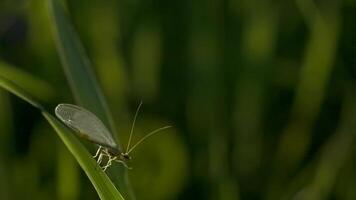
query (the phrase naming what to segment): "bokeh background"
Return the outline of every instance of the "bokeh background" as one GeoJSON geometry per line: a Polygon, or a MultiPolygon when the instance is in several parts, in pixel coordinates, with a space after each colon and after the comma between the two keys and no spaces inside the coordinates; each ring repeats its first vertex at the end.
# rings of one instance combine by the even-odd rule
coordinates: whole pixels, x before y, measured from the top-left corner
{"type": "MultiPolygon", "coordinates": [[[[302,0],[288,1],[258,0],[154,1],[132,0],[111,0],[101,1],[89,0],[84,1],[65,1],[69,17],[87,52],[120,134],[120,143],[125,146],[135,110],[141,99],[144,103],[136,127],[134,137],[136,141],[150,130],[166,125],[174,125],[172,129],[154,136],[134,151],[129,174],[137,199],[222,199],[226,200],[245,199],[339,199],[356,200],[356,164],[355,160],[356,108],[356,0],[302,0]]],[[[98,199],[95,190],[72,156],[49,125],[44,120],[36,109],[4,90],[0,90],[0,199],[98,199]]],[[[10,76],[12,71],[21,70],[25,82],[29,73],[42,81],[34,87],[28,86],[46,105],[47,110],[53,110],[57,103],[74,103],[73,96],[67,83],[55,45],[46,0],[0,0],[0,68],[10,71],[2,76],[10,76]]],[[[93,146],[82,140],[89,148],[93,146]]]]}

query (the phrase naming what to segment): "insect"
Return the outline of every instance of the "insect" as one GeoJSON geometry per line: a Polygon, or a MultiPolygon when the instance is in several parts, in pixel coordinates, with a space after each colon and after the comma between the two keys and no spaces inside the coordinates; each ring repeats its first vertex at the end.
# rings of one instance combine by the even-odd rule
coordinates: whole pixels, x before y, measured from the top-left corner
{"type": "Polygon", "coordinates": [[[95,144],[100,145],[96,153],[93,158],[97,158],[97,163],[99,166],[102,162],[104,157],[107,157],[107,161],[106,165],[102,169],[105,171],[108,167],[112,165],[112,162],[118,162],[124,165],[126,168],[131,169],[131,168],[127,166],[126,162],[132,159],[129,154],[141,143],[149,137],[158,132],[171,127],[172,126],[166,126],[155,130],[149,133],[138,141],[137,143],[130,148],[130,145],[135,124],[138,113],[142,105],[142,101],[138,107],[136,111],[131,129],[126,151],[124,152],[119,149],[117,144],[113,138],[109,130],[105,126],[99,118],[89,111],[81,107],[75,105],[69,104],[59,104],[55,109],[55,114],[62,122],[75,131],[79,137],[83,138],[95,144]]]}

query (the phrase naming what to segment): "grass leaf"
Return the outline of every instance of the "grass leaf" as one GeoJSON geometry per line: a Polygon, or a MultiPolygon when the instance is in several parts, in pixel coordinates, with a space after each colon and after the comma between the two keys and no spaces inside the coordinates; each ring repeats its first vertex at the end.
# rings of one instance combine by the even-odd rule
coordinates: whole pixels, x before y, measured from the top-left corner
{"type": "Polygon", "coordinates": [[[109,200],[113,199],[122,200],[124,199],[108,177],[101,169],[96,167],[96,163],[84,146],[79,142],[70,129],[60,123],[57,119],[47,112],[44,109],[42,105],[30,95],[20,87],[11,81],[1,76],[0,77],[0,87],[1,87],[26,101],[30,104],[41,110],[43,115],[56,131],[59,136],[70,151],[76,159],[94,186],[98,194],[102,200],[109,200]]]}
{"type": "Polygon", "coordinates": [[[42,113],[47,120],[56,131],[59,136],[74,156],[90,180],[93,184],[101,199],[104,200],[108,199],[109,200],[123,200],[123,198],[119,192],[117,191],[115,187],[111,181],[101,169],[97,166],[96,162],[92,159],[90,154],[83,145],[79,142],[70,129],[69,129],[61,123],[54,117],[48,113],[44,111],[42,113]]]}
{"type": "Polygon", "coordinates": [[[25,71],[22,70],[18,68],[0,60],[0,73],[8,79],[13,81],[17,83],[20,87],[29,92],[32,96],[37,97],[43,101],[48,102],[50,102],[56,95],[53,88],[45,81],[33,76],[25,71]]]}
{"type": "Polygon", "coordinates": [[[114,132],[114,127],[107,106],[105,99],[94,75],[88,58],[80,42],[79,38],[75,32],[64,11],[63,7],[58,0],[49,0],[49,8],[54,27],[54,35],[56,44],[65,73],[74,96],[77,103],[80,105],[96,114],[105,124],[108,127],[114,132]]]}
{"type": "Polygon", "coordinates": [[[0,87],[1,87],[15,95],[26,101],[32,105],[33,106],[41,110],[43,110],[43,106],[36,100],[27,92],[25,91],[20,87],[16,84],[9,80],[1,76],[0,77],[0,87]]]}
{"type": "MultiPolygon", "coordinates": [[[[116,139],[117,134],[116,133],[115,128],[104,97],[91,68],[89,60],[79,39],[66,15],[63,6],[58,0],[49,0],[49,12],[53,21],[55,40],[58,51],[70,86],[75,98],[76,102],[80,105],[96,114],[111,131],[112,135],[116,139]]],[[[114,165],[108,172],[113,178],[114,183],[119,187],[121,192],[124,194],[125,198],[135,199],[132,189],[131,189],[126,169],[120,165],[114,165]]],[[[121,144],[118,141],[119,149],[121,144]]]]}

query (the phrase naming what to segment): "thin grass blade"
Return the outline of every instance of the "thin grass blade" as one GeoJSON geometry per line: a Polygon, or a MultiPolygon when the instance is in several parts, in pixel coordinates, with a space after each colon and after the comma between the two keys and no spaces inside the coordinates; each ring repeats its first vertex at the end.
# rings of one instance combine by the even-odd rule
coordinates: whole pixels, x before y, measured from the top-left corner
{"type": "MultiPolygon", "coordinates": [[[[78,104],[94,113],[109,128],[120,149],[120,143],[118,142],[114,124],[110,114],[104,97],[91,68],[89,60],[79,39],[66,15],[64,9],[59,0],[49,0],[49,10],[53,23],[54,35],[57,48],[71,89],[77,103],[78,104]]],[[[135,199],[134,194],[131,188],[126,169],[120,165],[113,165],[108,172],[111,176],[115,184],[119,187],[125,198],[135,199]]]]}
{"type": "Polygon", "coordinates": [[[32,96],[37,97],[40,99],[45,102],[49,102],[53,99],[55,98],[56,94],[53,92],[54,90],[49,83],[22,70],[18,68],[0,60],[0,74],[7,78],[9,80],[11,80],[15,82],[26,91],[28,91],[32,96]]]}
{"type": "Polygon", "coordinates": [[[1,87],[15,95],[26,101],[32,105],[33,106],[41,110],[43,110],[43,106],[36,100],[31,95],[16,84],[6,78],[5,78],[0,75],[0,87],[1,87]]]}
{"type": "Polygon", "coordinates": [[[81,143],[77,139],[72,131],[61,123],[54,117],[45,111],[41,113],[44,114],[43,115],[55,130],[59,136],[73,155],[76,159],[92,183],[96,190],[99,196],[103,200],[122,200],[124,199],[107,176],[101,169],[97,167],[95,160],[91,156],[91,155],[81,143]]]}
{"type": "Polygon", "coordinates": [[[59,136],[78,162],[92,183],[96,190],[99,196],[103,200],[122,200],[124,199],[111,181],[103,171],[96,167],[96,163],[90,154],[69,129],[58,121],[57,119],[45,111],[42,106],[35,98],[30,95],[20,87],[11,81],[5,78],[0,76],[0,87],[1,87],[10,92],[21,98],[30,104],[41,110],[43,115],[56,131],[59,136]]]}
{"type": "Polygon", "coordinates": [[[58,0],[49,0],[49,9],[53,24],[54,34],[56,44],[64,70],[73,94],[77,103],[97,115],[111,131],[114,134],[114,128],[107,106],[105,99],[95,77],[91,67],[89,59],[85,52],[83,47],[80,42],[79,38],[75,32],[64,11],[63,7],[58,0]]]}

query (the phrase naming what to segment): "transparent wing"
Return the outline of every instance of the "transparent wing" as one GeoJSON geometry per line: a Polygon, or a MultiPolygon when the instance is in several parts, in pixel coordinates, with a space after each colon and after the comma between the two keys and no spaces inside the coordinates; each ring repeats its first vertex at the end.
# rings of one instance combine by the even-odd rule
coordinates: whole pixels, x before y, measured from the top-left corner
{"type": "Polygon", "coordinates": [[[99,118],[98,118],[92,113],[85,109],[81,107],[69,104],[59,104],[55,109],[55,113],[57,117],[67,125],[76,131],[80,137],[82,137],[90,141],[104,146],[113,148],[117,148],[117,145],[113,138],[111,134],[99,118]]]}

